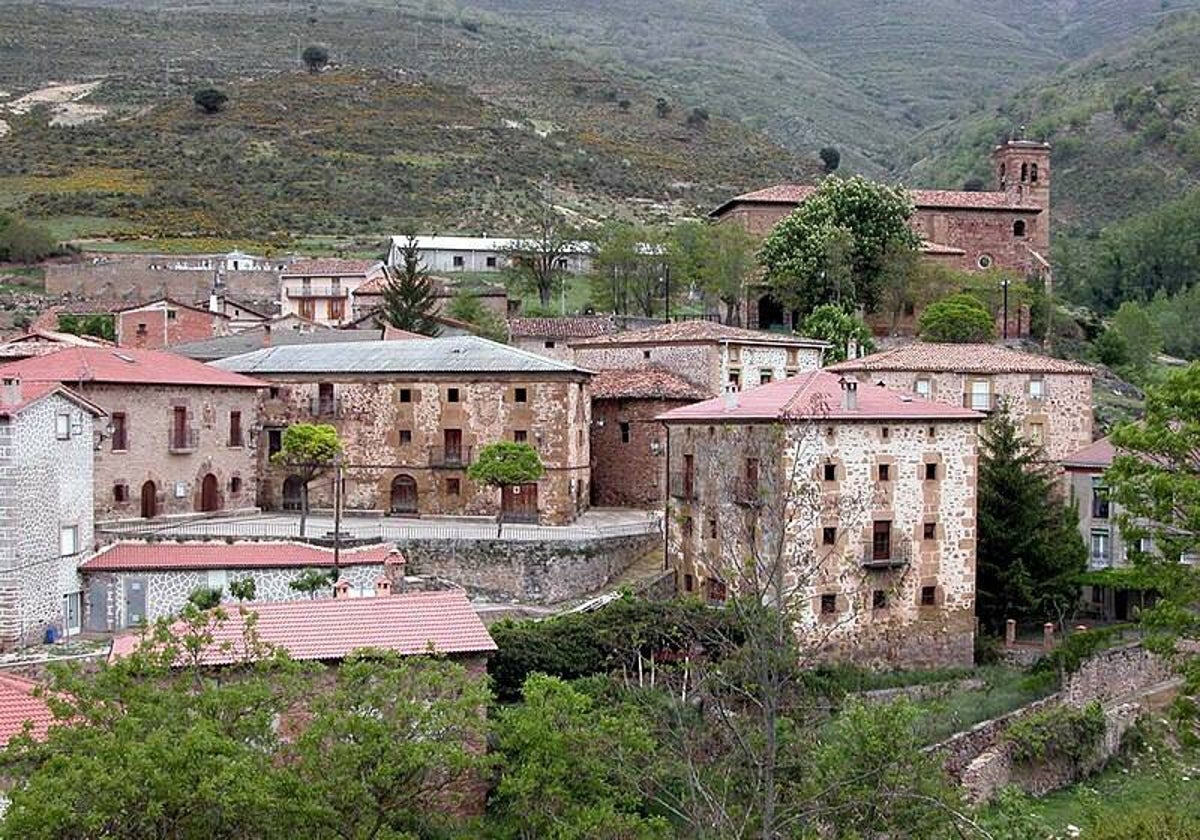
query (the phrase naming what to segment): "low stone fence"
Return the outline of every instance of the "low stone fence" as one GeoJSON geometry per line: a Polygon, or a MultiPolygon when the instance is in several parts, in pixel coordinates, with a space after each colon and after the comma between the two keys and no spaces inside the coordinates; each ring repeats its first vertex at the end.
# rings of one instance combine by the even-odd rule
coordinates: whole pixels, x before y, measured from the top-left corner
{"type": "Polygon", "coordinates": [[[471,539],[406,539],[397,541],[407,560],[407,573],[424,576],[434,576],[452,581],[474,596],[491,600],[549,604],[568,600],[601,589],[649,551],[661,550],[661,537],[657,533],[596,539],[529,542],[471,539]]]}

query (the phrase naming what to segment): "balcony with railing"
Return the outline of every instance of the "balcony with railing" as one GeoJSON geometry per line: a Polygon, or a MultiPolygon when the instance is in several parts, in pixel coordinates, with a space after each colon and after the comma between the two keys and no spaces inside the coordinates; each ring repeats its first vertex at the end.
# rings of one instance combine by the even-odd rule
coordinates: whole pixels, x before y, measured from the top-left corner
{"type": "Polygon", "coordinates": [[[999,406],[999,395],[992,393],[973,393],[969,392],[964,394],[962,403],[964,407],[975,411],[984,412],[991,412],[997,410],[999,406]]]}
{"type": "Polygon", "coordinates": [[[173,426],[168,429],[168,449],[171,454],[189,454],[195,452],[198,447],[198,430],[193,427],[180,428],[173,426]]]}
{"type": "Polygon", "coordinates": [[[287,286],[284,291],[287,297],[291,299],[322,298],[348,298],[349,288],[334,284],[312,284],[299,286],[287,286]]]}
{"type": "Polygon", "coordinates": [[[670,495],[675,498],[687,500],[692,500],[696,498],[694,475],[690,472],[684,471],[672,471],[669,475],[669,487],[670,495]]]}
{"type": "Polygon", "coordinates": [[[758,481],[745,477],[734,479],[732,490],[735,504],[746,507],[758,507],[763,504],[764,492],[758,481]]]}
{"type": "Polygon", "coordinates": [[[861,564],[864,569],[873,570],[885,570],[905,567],[910,564],[912,548],[908,542],[900,542],[894,539],[889,539],[886,544],[875,543],[864,548],[861,564]]]}
{"type": "Polygon", "coordinates": [[[434,468],[455,469],[461,469],[472,463],[472,447],[468,446],[458,447],[431,447],[429,451],[429,466],[434,468]]]}
{"type": "Polygon", "coordinates": [[[335,397],[327,397],[315,396],[310,398],[310,412],[312,416],[324,418],[337,418],[342,416],[342,404],[340,399],[335,397]]]}

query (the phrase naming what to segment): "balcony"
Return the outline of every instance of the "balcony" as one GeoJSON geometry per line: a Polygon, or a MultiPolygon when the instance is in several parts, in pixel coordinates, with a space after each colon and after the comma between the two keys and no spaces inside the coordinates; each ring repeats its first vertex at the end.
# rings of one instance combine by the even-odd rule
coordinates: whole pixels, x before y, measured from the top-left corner
{"type": "Polygon", "coordinates": [[[348,297],[349,290],[344,287],[332,285],[312,285],[299,287],[289,287],[284,290],[285,294],[289,299],[330,298],[335,299],[348,297]]]}
{"type": "Polygon", "coordinates": [[[451,469],[461,469],[472,463],[472,446],[452,448],[440,447],[429,448],[429,466],[434,468],[451,469]]]}
{"type": "Polygon", "coordinates": [[[747,478],[743,477],[734,480],[732,490],[735,504],[746,507],[759,507],[763,505],[764,493],[759,481],[752,481],[747,478]]]}
{"type": "Polygon", "coordinates": [[[669,473],[669,487],[670,495],[675,498],[687,500],[692,500],[696,498],[694,477],[691,473],[680,471],[669,473]]]}
{"type": "Polygon", "coordinates": [[[340,398],[320,397],[315,396],[310,399],[310,412],[313,417],[326,418],[338,418],[342,416],[342,406],[340,398]]]}
{"type": "Polygon", "coordinates": [[[999,406],[999,395],[992,393],[987,394],[967,393],[963,395],[962,407],[977,411],[987,413],[997,410],[999,406]]]}
{"type": "Polygon", "coordinates": [[[173,427],[168,430],[168,449],[171,454],[190,454],[196,451],[198,447],[198,430],[194,428],[177,428],[173,427]]]}
{"type": "Polygon", "coordinates": [[[881,550],[875,546],[867,546],[864,550],[861,565],[865,570],[884,570],[902,568],[910,564],[911,556],[911,547],[906,543],[899,543],[893,540],[886,550],[881,550]]]}

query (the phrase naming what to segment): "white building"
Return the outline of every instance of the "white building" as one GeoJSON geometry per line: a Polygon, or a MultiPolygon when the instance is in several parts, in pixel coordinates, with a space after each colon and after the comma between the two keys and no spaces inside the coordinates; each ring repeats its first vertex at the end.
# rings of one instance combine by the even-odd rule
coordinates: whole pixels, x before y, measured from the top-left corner
{"type": "MultiPolygon", "coordinates": [[[[499,272],[508,266],[508,252],[524,240],[514,238],[422,235],[416,237],[424,267],[433,274],[444,274],[456,272],[499,272]]],[[[572,274],[586,273],[591,270],[593,246],[589,242],[579,241],[560,259],[560,268],[572,274]]],[[[392,236],[387,261],[389,266],[403,265],[402,250],[409,238],[405,236],[392,236]]]]}

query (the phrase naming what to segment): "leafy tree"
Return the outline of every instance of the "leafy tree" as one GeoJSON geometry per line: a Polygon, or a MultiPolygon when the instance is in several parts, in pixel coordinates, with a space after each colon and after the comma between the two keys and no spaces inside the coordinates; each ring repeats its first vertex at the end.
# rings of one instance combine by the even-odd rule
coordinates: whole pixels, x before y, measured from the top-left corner
{"type": "Polygon", "coordinates": [[[403,264],[397,273],[387,268],[387,279],[383,289],[382,317],[393,327],[433,337],[439,334],[440,328],[434,317],[437,310],[437,296],[436,291],[421,258],[419,244],[415,237],[409,236],[400,251],[403,264]]]}
{"type": "Polygon", "coordinates": [[[1111,329],[1105,329],[1097,338],[1093,344],[1093,348],[1097,359],[1103,364],[1114,369],[1118,369],[1128,365],[1130,358],[1130,351],[1126,339],[1119,333],[1111,329]]]}
{"type": "Polygon", "coordinates": [[[193,590],[188,597],[188,601],[198,609],[203,610],[207,610],[212,609],[220,605],[223,592],[222,587],[216,587],[200,586],[193,590]]]}
{"type": "Polygon", "coordinates": [[[1145,307],[1134,302],[1128,301],[1121,305],[1112,317],[1109,329],[1122,340],[1127,351],[1128,361],[1126,367],[1134,376],[1140,378],[1145,376],[1162,350],[1162,337],[1156,324],[1145,307]]]}
{"type": "Polygon", "coordinates": [[[598,301],[620,314],[637,314],[651,317],[662,311],[664,288],[663,276],[664,260],[658,249],[662,238],[657,232],[643,226],[624,222],[609,222],[602,227],[595,239],[595,251],[593,284],[598,301]]]}
{"type": "Polygon", "coordinates": [[[59,314],[58,323],[58,329],[69,334],[102,338],[109,341],[115,341],[115,325],[113,316],[104,314],[78,315],[67,313],[59,314]]]}
{"type": "MultiPolygon", "coordinates": [[[[544,475],[544,467],[536,449],[526,443],[499,441],[481,447],[475,462],[468,466],[467,477],[476,483],[500,489],[519,486],[535,482],[544,475]]],[[[504,516],[503,504],[501,504],[497,515],[498,537],[501,533],[504,516]]]]}
{"type": "Polygon", "coordinates": [[[646,798],[639,786],[656,747],[648,726],[634,707],[611,705],[606,707],[557,678],[534,674],[523,684],[524,703],[502,710],[497,723],[497,738],[504,769],[496,793],[498,827],[501,838],[543,837],[570,840],[649,838],[670,836],[664,819],[644,816],[646,798]]]}
{"type": "Polygon", "coordinates": [[[25,220],[0,213],[0,262],[7,261],[26,263],[38,262],[55,253],[58,246],[47,230],[25,220]]]}
{"type": "Polygon", "coordinates": [[[312,424],[302,423],[289,426],[283,433],[281,450],[271,457],[272,464],[286,469],[301,480],[301,499],[300,536],[304,537],[309,508],[309,485],[333,466],[342,449],[336,428],[329,424],[312,424]]]}
{"type": "Polygon", "coordinates": [[[289,582],[289,588],[299,592],[307,593],[311,599],[315,599],[318,593],[322,592],[336,582],[337,578],[336,572],[332,571],[326,572],[310,568],[303,571],[296,579],[289,582]]]}
{"type": "Polygon", "coordinates": [[[483,304],[478,296],[466,291],[460,291],[451,302],[446,314],[452,318],[473,326],[477,334],[500,343],[506,343],[509,338],[506,322],[483,304]]]}
{"type": "MultiPolygon", "coordinates": [[[[1172,374],[1162,384],[1148,388],[1145,415],[1141,422],[1122,425],[1113,431],[1112,441],[1119,451],[1105,477],[1111,498],[1122,510],[1120,523],[1123,536],[1131,542],[1143,537],[1152,539],[1153,551],[1134,553],[1134,563],[1147,571],[1162,599],[1142,621],[1160,637],[1159,644],[1174,647],[1174,638],[1200,639],[1200,618],[1194,608],[1200,601],[1200,566],[1178,562],[1183,558],[1200,555],[1200,362],[1194,362],[1186,368],[1172,374]]],[[[1200,688],[1200,662],[1193,656],[1188,674],[1190,691],[1200,688]]]]}
{"type": "Polygon", "coordinates": [[[578,233],[551,204],[545,202],[536,209],[532,223],[532,233],[515,241],[511,246],[505,249],[509,264],[509,270],[518,285],[529,288],[537,293],[541,306],[548,307],[553,294],[560,290],[565,279],[567,258],[577,247],[578,233]]]}
{"type": "Polygon", "coordinates": [[[916,249],[920,242],[907,223],[915,208],[904,190],[874,183],[858,176],[847,179],[831,176],[791,214],[777,225],[760,248],[759,256],[766,272],[766,281],[774,297],[786,307],[806,314],[825,302],[837,302],[874,311],[881,297],[881,273],[884,256],[889,247],[916,249]],[[840,263],[848,265],[852,289],[843,289],[840,263]],[[844,240],[844,246],[831,249],[830,243],[844,240]]]}
{"type": "Polygon", "coordinates": [[[919,320],[918,331],[922,339],[933,342],[950,343],[966,343],[987,341],[995,336],[994,318],[977,298],[967,293],[958,293],[931,304],[922,313],[919,320]]]}
{"type": "Polygon", "coordinates": [[[891,322],[891,335],[897,335],[899,330],[899,320],[904,313],[914,308],[916,304],[914,285],[920,275],[920,257],[917,251],[904,244],[889,243],[886,247],[882,259],[880,271],[881,303],[891,322]]]}
{"type": "Polygon", "coordinates": [[[306,47],[302,54],[302,60],[309,72],[314,74],[318,73],[328,64],[329,56],[327,49],[319,45],[311,45],[306,47]]]}
{"type": "Polygon", "coordinates": [[[838,169],[841,161],[841,157],[839,149],[833,146],[827,146],[819,149],[819,156],[823,164],[824,170],[827,174],[832,173],[838,169]]]}
{"type": "Polygon", "coordinates": [[[230,581],[228,587],[230,595],[240,602],[251,601],[255,600],[256,596],[256,584],[255,579],[251,577],[230,581]]]}
{"type": "Polygon", "coordinates": [[[673,228],[666,244],[667,255],[672,269],[676,288],[683,289],[697,285],[707,297],[724,307],[724,323],[737,324],[741,319],[741,308],[746,283],[756,268],[754,253],[755,239],[740,225],[726,224],[710,225],[698,222],[683,222],[673,228]]]}
{"type": "Polygon", "coordinates": [[[222,110],[228,100],[228,96],[222,91],[216,88],[210,87],[206,87],[195,91],[193,98],[194,102],[198,108],[208,114],[216,113],[222,110]]]}
{"type": "Polygon", "coordinates": [[[804,336],[829,342],[830,346],[825,352],[825,362],[830,364],[846,360],[850,342],[856,344],[861,354],[873,353],[874,345],[871,331],[861,319],[832,304],[826,304],[816,308],[806,317],[801,326],[800,331],[804,336]]]}
{"type": "Polygon", "coordinates": [[[1167,353],[1187,359],[1200,358],[1200,330],[1195,330],[1195,325],[1200,322],[1200,281],[1172,296],[1161,290],[1147,306],[1147,310],[1162,337],[1163,347],[1167,353]]]}
{"type": "Polygon", "coordinates": [[[1022,436],[1006,405],[1002,405],[986,420],[981,431],[978,490],[977,588],[976,613],[993,631],[1001,631],[1007,618],[1044,620],[1050,616],[1062,620],[1078,599],[1078,576],[1086,570],[1087,550],[1079,533],[1075,511],[1060,498],[1052,466],[1045,462],[1041,450],[1022,436]]]}

